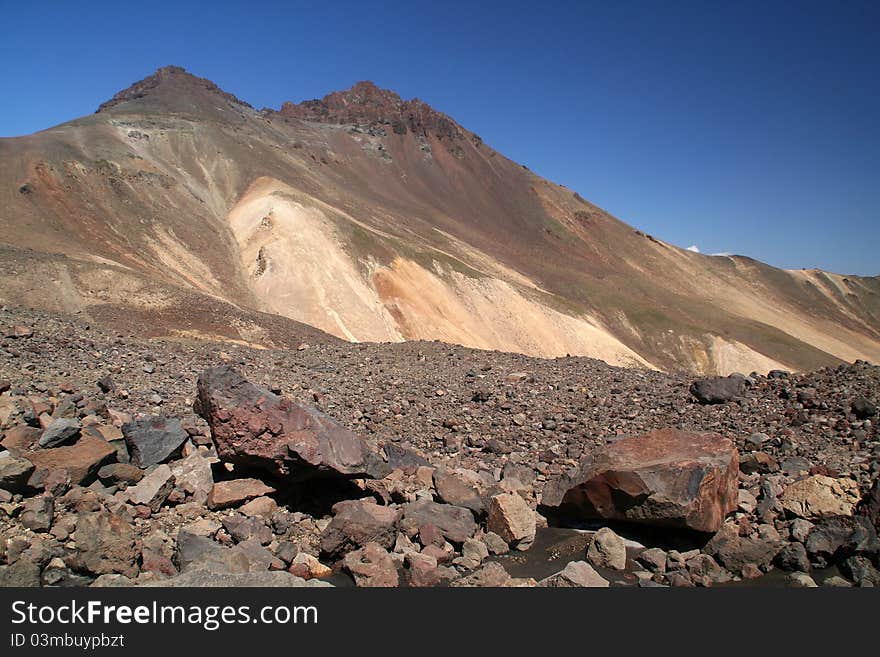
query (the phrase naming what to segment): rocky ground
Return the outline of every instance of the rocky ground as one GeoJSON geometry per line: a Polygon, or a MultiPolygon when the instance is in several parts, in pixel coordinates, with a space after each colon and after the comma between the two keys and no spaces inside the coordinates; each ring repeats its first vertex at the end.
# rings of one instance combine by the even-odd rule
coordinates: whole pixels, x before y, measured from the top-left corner
{"type": "Polygon", "coordinates": [[[694,382],[691,376],[615,368],[587,358],[538,359],[424,342],[397,344],[303,344],[296,350],[259,350],[233,344],[138,339],[70,317],[4,308],[0,321],[0,585],[244,585],[487,586],[710,586],[742,581],[794,585],[872,586],[880,584],[880,548],[876,533],[880,503],[880,435],[876,429],[880,368],[863,362],[804,374],[776,372],[694,382]]]}

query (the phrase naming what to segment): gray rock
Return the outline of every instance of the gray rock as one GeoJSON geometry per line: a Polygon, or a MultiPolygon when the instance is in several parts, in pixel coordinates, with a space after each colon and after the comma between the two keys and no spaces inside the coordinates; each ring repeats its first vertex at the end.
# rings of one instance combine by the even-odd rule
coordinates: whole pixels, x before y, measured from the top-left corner
{"type": "Polygon", "coordinates": [[[23,511],[20,517],[20,521],[23,526],[35,532],[47,532],[51,529],[54,516],[54,498],[50,495],[44,494],[26,500],[23,505],[23,511]]]}
{"type": "Polygon", "coordinates": [[[148,506],[154,514],[160,509],[174,488],[175,480],[170,467],[166,464],[161,464],[148,474],[137,484],[118,494],[119,498],[124,501],[128,501],[133,504],[148,506]]]}
{"type": "Polygon", "coordinates": [[[467,508],[479,515],[485,513],[485,503],[475,486],[465,475],[443,469],[439,469],[434,471],[433,480],[438,496],[444,503],[467,508]]]}
{"type": "Polygon", "coordinates": [[[40,437],[39,442],[39,446],[43,448],[52,448],[69,442],[73,442],[79,434],[81,429],[81,425],[79,421],[75,419],[61,417],[52,421],[40,437]]]}
{"type": "Polygon", "coordinates": [[[662,573],[666,571],[667,557],[666,552],[660,548],[649,548],[640,553],[636,559],[641,564],[650,571],[654,573],[662,573]]]}
{"type": "Polygon", "coordinates": [[[159,416],[147,416],[122,425],[122,430],[132,463],[141,468],[146,468],[163,462],[178,454],[188,436],[178,419],[159,416]]]}
{"type": "Polygon", "coordinates": [[[411,535],[418,531],[422,526],[433,525],[437,527],[444,538],[453,543],[461,544],[476,533],[477,526],[471,511],[465,508],[446,504],[441,504],[428,500],[418,500],[418,501],[406,504],[403,508],[403,514],[402,527],[411,535]]]}
{"type": "Polygon", "coordinates": [[[0,488],[13,493],[21,492],[24,487],[35,467],[31,462],[23,458],[18,458],[13,456],[8,452],[3,452],[0,456],[0,488]]]}
{"type": "Polygon", "coordinates": [[[802,543],[796,542],[786,543],[775,559],[775,564],[780,568],[784,570],[796,572],[808,572],[810,569],[810,563],[806,549],[802,543]]]}
{"type": "Polygon", "coordinates": [[[103,510],[81,513],[77,516],[76,529],[76,553],[69,558],[68,563],[72,568],[96,575],[118,573],[132,578],[138,575],[137,558],[139,553],[133,528],[133,519],[124,506],[113,512],[103,510]]]}
{"type": "Polygon", "coordinates": [[[21,558],[10,565],[4,566],[0,566],[0,588],[5,587],[25,587],[32,588],[40,586],[40,566],[29,559],[21,558]]]}

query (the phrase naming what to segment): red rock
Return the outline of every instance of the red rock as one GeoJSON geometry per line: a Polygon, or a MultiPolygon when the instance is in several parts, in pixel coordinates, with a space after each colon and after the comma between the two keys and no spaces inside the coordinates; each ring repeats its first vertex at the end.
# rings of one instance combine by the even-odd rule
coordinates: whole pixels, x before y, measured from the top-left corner
{"type": "Polygon", "coordinates": [[[102,465],[111,461],[116,453],[115,448],[103,440],[85,434],[73,445],[64,446],[28,452],[23,456],[34,464],[35,470],[28,482],[29,486],[36,489],[43,489],[51,473],[63,470],[67,472],[72,484],[88,483],[95,478],[98,471],[102,465]]]}
{"type": "Polygon", "coordinates": [[[245,478],[218,482],[214,484],[207,500],[208,509],[221,509],[236,506],[255,498],[274,493],[275,489],[268,486],[258,479],[245,478]]]}
{"type": "Polygon", "coordinates": [[[3,439],[0,443],[3,447],[15,456],[20,456],[24,453],[36,447],[42,432],[36,428],[24,425],[20,425],[7,430],[3,439]]]}
{"type": "Polygon", "coordinates": [[[715,532],[720,528],[725,516],[737,508],[738,452],[731,441],[716,434],[701,434],[672,429],[663,429],[640,436],[618,440],[584,459],[576,473],[562,476],[550,482],[544,490],[542,502],[545,506],[556,507],[563,513],[585,518],[627,521],[649,525],[684,528],[705,532],[715,532]]]}
{"type": "Polygon", "coordinates": [[[351,574],[357,586],[362,587],[397,587],[399,583],[399,575],[391,555],[379,544],[370,542],[360,549],[346,555],[343,561],[343,568],[351,574]]]}
{"type": "Polygon", "coordinates": [[[371,498],[338,502],[333,508],[334,516],[321,535],[321,550],[332,557],[339,557],[345,552],[365,545],[370,542],[378,544],[384,548],[391,548],[394,543],[401,514],[399,509],[377,505],[371,498]]]}
{"type": "Polygon", "coordinates": [[[208,422],[220,458],[228,462],[249,467],[259,467],[276,476],[289,477],[296,482],[324,476],[380,478],[388,474],[390,469],[379,454],[364,441],[316,409],[301,405],[247,382],[238,372],[227,366],[205,370],[199,377],[196,410],[208,422]]]}

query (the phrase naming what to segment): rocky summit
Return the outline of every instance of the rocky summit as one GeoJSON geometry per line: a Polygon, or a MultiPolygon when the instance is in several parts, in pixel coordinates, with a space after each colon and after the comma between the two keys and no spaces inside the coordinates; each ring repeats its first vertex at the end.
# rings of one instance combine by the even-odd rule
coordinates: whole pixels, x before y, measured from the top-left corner
{"type": "MultiPolygon", "coordinates": [[[[585,356],[622,366],[723,376],[693,388],[702,404],[724,404],[743,393],[741,380],[725,378],[734,372],[809,371],[863,359],[880,362],[880,278],[812,270],[780,270],[744,256],[698,254],[636,229],[566,187],[544,179],[500,153],[440,109],[365,81],[316,99],[261,109],[180,67],[165,66],[97,105],[97,112],[30,135],[0,140],[0,303],[53,312],[74,312],[142,338],[183,336],[228,340],[270,349],[348,342],[396,342],[428,340],[542,357],[585,356]]],[[[75,428],[59,425],[45,441],[71,441],[75,428]]],[[[855,414],[876,414],[875,401],[852,399],[855,414]]]]}
{"type": "Polygon", "coordinates": [[[593,587],[880,586],[880,437],[874,412],[880,399],[880,368],[862,361],[799,373],[780,370],[719,378],[618,367],[584,357],[545,359],[430,342],[385,343],[301,342],[297,348],[265,348],[186,335],[155,339],[94,323],[81,314],[50,313],[6,306],[0,310],[0,580],[3,586],[134,586],[593,587]]]}

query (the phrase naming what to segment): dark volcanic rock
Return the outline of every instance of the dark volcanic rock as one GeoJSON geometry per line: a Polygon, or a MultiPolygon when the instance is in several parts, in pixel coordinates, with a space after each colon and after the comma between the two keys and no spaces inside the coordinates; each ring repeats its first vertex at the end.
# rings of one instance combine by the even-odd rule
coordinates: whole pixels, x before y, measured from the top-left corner
{"type": "Polygon", "coordinates": [[[745,394],[745,379],[741,377],[717,377],[698,380],[693,382],[690,387],[690,393],[702,404],[717,404],[729,402],[741,397],[745,394]]]}
{"type": "Polygon", "coordinates": [[[248,382],[233,368],[222,366],[206,370],[199,376],[197,411],[209,424],[220,458],[236,465],[259,467],[272,474],[300,481],[322,476],[383,477],[391,471],[379,454],[364,441],[316,409],[300,405],[248,382]]]}
{"type": "Polygon", "coordinates": [[[160,416],[148,416],[122,425],[122,430],[131,458],[131,462],[140,468],[146,468],[166,461],[176,455],[188,437],[179,420],[160,416]]]}
{"type": "Polygon", "coordinates": [[[821,568],[840,561],[857,554],[869,554],[876,558],[880,553],[880,544],[874,527],[863,518],[842,516],[821,519],[810,531],[806,539],[805,546],[811,562],[821,568]]]}
{"type": "Polygon", "coordinates": [[[851,404],[851,409],[853,413],[858,419],[863,420],[871,418],[877,415],[878,411],[877,405],[864,397],[860,397],[853,400],[851,404]]]}
{"type": "Polygon", "coordinates": [[[586,518],[630,521],[650,525],[686,528],[704,532],[713,532],[719,529],[725,516],[737,507],[738,453],[732,442],[716,434],[700,434],[671,429],[663,429],[640,436],[619,440],[586,457],[574,474],[565,475],[547,483],[541,503],[548,507],[557,507],[564,513],[586,518]]]}

